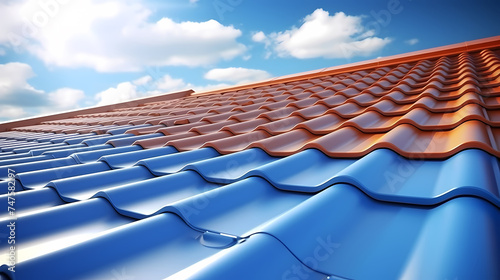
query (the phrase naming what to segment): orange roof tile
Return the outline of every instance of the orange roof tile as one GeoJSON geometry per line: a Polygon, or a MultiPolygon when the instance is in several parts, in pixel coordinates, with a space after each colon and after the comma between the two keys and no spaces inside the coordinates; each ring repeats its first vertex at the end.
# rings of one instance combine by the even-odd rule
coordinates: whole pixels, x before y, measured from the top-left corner
{"type": "Polygon", "coordinates": [[[187,150],[207,146],[212,147],[222,153],[230,153],[257,146],[272,155],[289,155],[308,148],[316,148],[333,157],[360,157],[378,148],[389,148],[406,157],[418,152],[429,158],[448,157],[457,151],[469,148],[480,148],[495,155],[499,154],[497,143],[500,115],[497,111],[500,107],[500,61],[499,57],[500,37],[492,38],[407,54],[276,78],[259,83],[239,86],[198,94],[189,91],[162,98],[158,97],[94,109],[12,123],[2,128],[25,132],[86,133],[103,134],[126,125],[151,124],[147,127],[130,128],[127,132],[138,136],[159,133],[166,136],[139,140],[135,144],[147,148],[171,145],[180,150],[187,150]],[[435,143],[422,150],[418,143],[435,143]],[[436,141],[447,138],[454,139],[447,141],[436,141]]]}

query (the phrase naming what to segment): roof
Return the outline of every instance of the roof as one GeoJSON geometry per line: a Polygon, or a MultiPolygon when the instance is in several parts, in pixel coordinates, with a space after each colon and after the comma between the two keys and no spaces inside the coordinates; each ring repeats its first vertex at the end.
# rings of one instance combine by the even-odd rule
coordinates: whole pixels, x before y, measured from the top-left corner
{"type": "Polygon", "coordinates": [[[36,279],[41,275],[51,279],[469,279],[500,279],[500,245],[500,36],[444,47],[309,72],[205,93],[183,92],[109,106],[6,123],[0,127],[0,205],[7,210],[0,213],[1,278],[36,279]]]}

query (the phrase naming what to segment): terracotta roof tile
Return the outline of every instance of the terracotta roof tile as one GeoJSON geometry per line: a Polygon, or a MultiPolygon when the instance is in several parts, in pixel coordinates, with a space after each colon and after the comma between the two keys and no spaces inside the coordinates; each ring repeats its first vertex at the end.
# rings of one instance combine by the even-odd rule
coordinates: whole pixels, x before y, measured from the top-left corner
{"type": "Polygon", "coordinates": [[[345,127],[313,141],[304,142],[302,149],[313,148],[319,149],[329,156],[336,157],[360,157],[378,148],[388,148],[398,153],[403,156],[411,158],[413,155],[418,154],[427,158],[446,158],[462,150],[470,148],[479,148],[497,156],[500,156],[498,149],[498,139],[500,136],[500,130],[494,129],[483,123],[478,121],[468,121],[449,131],[421,131],[413,126],[405,124],[399,125],[386,133],[369,134],[365,134],[353,127],[345,127]]]}
{"type": "Polygon", "coordinates": [[[212,124],[205,122],[200,123],[197,125],[192,127],[190,130],[191,131],[197,132],[199,134],[204,134],[202,135],[214,133],[219,131],[224,127],[229,125],[239,123],[235,120],[225,120],[220,122],[214,123],[210,123],[212,124]]]}
{"type": "Polygon", "coordinates": [[[192,136],[188,138],[184,138],[179,140],[168,141],[164,146],[171,146],[175,147],[179,151],[187,151],[201,148],[207,142],[225,138],[232,136],[231,132],[223,131],[219,131],[221,132],[216,132],[208,134],[202,135],[192,136]]]}
{"type": "Polygon", "coordinates": [[[220,129],[222,130],[220,131],[228,131],[235,135],[248,133],[254,130],[261,125],[269,123],[269,120],[265,118],[255,118],[257,119],[253,119],[246,121],[238,123],[226,125],[220,129]]]}
{"type": "Polygon", "coordinates": [[[153,133],[157,132],[161,132],[163,131],[157,131],[166,127],[163,125],[151,125],[153,126],[149,126],[140,128],[133,128],[126,131],[126,133],[130,133],[136,135],[140,135],[153,133]]]}
{"type": "MultiPolygon", "coordinates": [[[[11,130],[0,132],[0,186],[0,195],[7,189],[7,168],[18,171],[16,193],[20,199],[19,236],[33,242],[19,242],[21,250],[31,250],[40,243],[47,248],[19,262],[20,279],[31,279],[37,273],[54,276],[54,267],[67,266],[59,272],[64,279],[85,275],[106,278],[100,271],[113,271],[110,264],[133,266],[145,279],[161,270],[154,278],[163,278],[192,266],[198,266],[205,276],[247,266],[250,259],[261,265],[253,265],[256,271],[264,267],[260,248],[266,248],[265,258],[280,264],[303,265],[305,270],[317,273],[308,261],[314,252],[320,232],[343,242],[335,251],[334,260],[322,262],[318,280],[330,276],[350,278],[395,278],[408,266],[427,273],[429,279],[453,274],[432,273],[436,270],[473,272],[457,274],[460,278],[498,278],[500,224],[497,219],[500,202],[500,42],[497,38],[302,73],[200,94],[186,93],[170,99],[164,97],[55,117],[34,119],[5,126],[11,130]],[[376,261],[396,254],[406,261],[375,265],[376,261]],[[83,232],[88,240],[79,240],[80,244],[63,244],[59,237],[78,238],[83,232]],[[125,252],[141,247],[141,255],[124,254],[123,244],[131,244],[125,252]],[[441,251],[442,258],[431,258],[437,244],[445,244],[441,251]],[[105,258],[94,254],[87,256],[88,248],[103,250],[105,258]],[[172,271],[163,271],[164,265],[148,265],[166,261],[172,271]],[[367,232],[377,232],[371,239],[358,238],[367,232]],[[428,253],[414,254],[415,244],[428,253]],[[476,241],[474,251],[467,247],[472,237],[476,241]],[[487,257],[480,267],[469,264],[487,257]],[[443,227],[443,218],[452,219],[453,223],[443,227]],[[40,228],[55,221],[61,226],[40,228]]],[[[275,275],[281,275],[274,265],[268,265],[275,275]]],[[[2,265],[0,273],[9,273],[2,265]]]]}
{"type": "Polygon", "coordinates": [[[271,135],[264,131],[260,130],[234,136],[227,137],[217,140],[213,140],[205,143],[202,147],[211,147],[215,149],[222,154],[228,154],[236,152],[241,151],[249,147],[249,145],[257,141],[270,137],[271,135]]]}

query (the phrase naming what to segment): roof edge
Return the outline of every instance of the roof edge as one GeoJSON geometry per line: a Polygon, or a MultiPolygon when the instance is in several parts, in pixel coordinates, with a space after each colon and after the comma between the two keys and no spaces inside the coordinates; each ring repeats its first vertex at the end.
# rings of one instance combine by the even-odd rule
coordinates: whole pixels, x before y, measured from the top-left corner
{"type": "Polygon", "coordinates": [[[107,105],[73,110],[55,114],[10,121],[0,123],[0,132],[6,131],[16,127],[34,125],[47,121],[73,117],[77,115],[84,114],[100,113],[110,111],[114,109],[137,106],[146,103],[156,102],[175,99],[194,95],[199,96],[247,89],[307,79],[312,79],[318,77],[362,70],[369,68],[375,68],[416,61],[417,60],[430,59],[438,57],[485,49],[489,48],[500,47],[500,36],[486,38],[438,47],[380,58],[370,60],[347,64],[294,74],[277,77],[262,81],[246,84],[227,87],[219,89],[199,92],[188,90],[148,97],[107,105]]]}
{"type": "Polygon", "coordinates": [[[262,81],[247,84],[239,85],[208,91],[193,93],[197,96],[220,93],[230,91],[234,91],[266,86],[281,83],[291,82],[299,80],[310,79],[327,75],[333,75],[348,72],[352,72],[362,70],[369,68],[375,68],[389,66],[404,63],[450,55],[496,47],[500,47],[500,35],[492,37],[469,41],[438,47],[380,58],[342,65],[288,75],[277,77],[262,81]]]}
{"type": "Polygon", "coordinates": [[[109,111],[120,108],[132,107],[147,103],[169,100],[171,100],[188,96],[194,93],[192,89],[172,93],[157,95],[149,97],[140,98],[123,102],[112,104],[93,107],[78,109],[59,113],[42,116],[9,121],[0,123],[0,132],[11,130],[12,128],[24,126],[35,125],[45,121],[55,120],[65,118],[70,118],[82,114],[87,114],[100,113],[109,111]]]}

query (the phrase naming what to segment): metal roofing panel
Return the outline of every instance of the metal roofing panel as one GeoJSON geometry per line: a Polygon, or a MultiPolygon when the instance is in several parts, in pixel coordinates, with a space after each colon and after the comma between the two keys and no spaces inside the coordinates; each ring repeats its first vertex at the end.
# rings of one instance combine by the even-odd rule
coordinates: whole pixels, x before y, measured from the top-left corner
{"type": "Polygon", "coordinates": [[[78,245],[18,264],[16,276],[21,279],[31,279],[40,275],[50,275],[52,279],[109,279],[124,274],[128,277],[132,277],[148,279],[162,279],[197,262],[218,252],[218,249],[206,247],[200,244],[199,238],[202,233],[191,228],[185,224],[176,216],[172,214],[162,214],[104,232],[100,236],[82,244],[78,245]],[[56,268],[53,263],[58,263],[61,267],[56,268]]]}
{"type": "Polygon", "coordinates": [[[52,159],[54,158],[48,155],[39,155],[37,156],[24,157],[8,159],[4,160],[0,160],[0,166],[11,166],[19,164],[27,163],[31,162],[35,162],[48,159],[52,159]]]}
{"type": "MultiPolygon", "coordinates": [[[[55,207],[52,211],[48,211],[36,213],[27,216],[17,217],[16,224],[17,228],[29,228],[30,230],[22,231],[18,231],[16,235],[17,261],[23,262],[54,251],[88,240],[104,231],[133,221],[132,219],[119,215],[104,199],[94,199],[92,200],[55,207]],[[52,240],[48,243],[44,243],[43,240],[52,240]]],[[[0,246],[2,254],[0,258],[5,259],[10,244],[3,242],[0,246]]],[[[0,221],[2,227],[1,232],[6,234],[10,221],[0,221]]]]}
{"type": "Polygon", "coordinates": [[[496,262],[500,259],[500,249],[498,241],[500,234],[500,215],[498,208],[483,200],[467,197],[456,198],[436,207],[405,206],[378,202],[368,197],[355,187],[339,184],[328,188],[279,218],[261,230],[274,236],[289,248],[293,254],[305,263],[328,275],[336,275],[351,279],[394,279],[403,278],[426,279],[444,279],[452,277],[466,278],[493,279],[500,277],[500,270],[496,262]],[[309,261],[311,256],[315,256],[315,249],[320,247],[324,249],[320,258],[309,261]],[[379,262],[384,259],[384,265],[379,262]]]}
{"type": "Polygon", "coordinates": [[[189,171],[151,179],[129,184],[124,184],[123,180],[119,184],[115,184],[117,187],[109,189],[102,189],[92,197],[103,197],[109,200],[117,212],[130,217],[140,219],[159,213],[164,212],[164,208],[178,201],[209,191],[218,187],[217,184],[210,183],[202,179],[197,173],[189,171]]]}
{"type": "Polygon", "coordinates": [[[76,142],[79,143],[82,141],[92,137],[93,136],[95,136],[95,133],[79,134],[73,133],[69,133],[71,134],[54,135],[55,137],[50,139],[49,143],[50,142],[55,144],[57,143],[61,143],[66,141],[67,140],[71,140],[76,139],[81,140],[76,142]]]}
{"type": "Polygon", "coordinates": [[[211,182],[225,184],[234,182],[242,178],[249,171],[260,166],[270,163],[278,159],[279,158],[272,157],[260,149],[253,148],[243,151],[217,157],[199,161],[186,165],[182,170],[193,170],[200,174],[205,179],[211,182]]]}
{"type": "Polygon", "coordinates": [[[98,160],[105,162],[113,169],[123,168],[132,166],[137,162],[142,159],[151,158],[175,153],[178,151],[174,148],[170,146],[167,147],[163,147],[145,150],[141,150],[129,152],[122,153],[115,155],[107,155],[103,156],[98,160]]]}
{"type": "Polygon", "coordinates": [[[320,280],[327,279],[327,275],[317,272],[306,266],[293,256],[282,243],[271,236],[262,234],[256,234],[247,239],[246,241],[195,264],[173,275],[166,279],[303,279],[320,280]]]}
{"type": "Polygon", "coordinates": [[[35,189],[43,187],[50,181],[58,179],[67,178],[87,174],[91,174],[103,171],[109,170],[109,167],[105,163],[99,162],[82,165],[75,165],[65,166],[25,172],[20,173],[16,174],[16,178],[21,186],[25,189],[35,189]]]}
{"type": "Polygon", "coordinates": [[[131,134],[121,134],[117,135],[113,135],[96,138],[91,139],[87,139],[79,142],[88,146],[92,146],[106,143],[108,140],[119,139],[135,136],[131,134]]]}
{"type": "Polygon", "coordinates": [[[139,146],[135,145],[131,146],[127,146],[108,149],[110,148],[108,148],[101,150],[93,150],[80,152],[71,154],[71,158],[72,157],[79,163],[88,163],[93,162],[99,159],[104,156],[109,155],[120,154],[133,151],[141,150],[143,149],[139,146]]]}
{"type": "Polygon", "coordinates": [[[4,180],[8,179],[8,173],[9,175],[8,169],[12,169],[17,173],[21,173],[26,172],[58,167],[67,166],[77,164],[73,158],[66,157],[68,158],[61,158],[53,159],[52,157],[46,156],[50,159],[39,161],[23,163],[0,167],[0,179],[4,180]]]}
{"type": "Polygon", "coordinates": [[[113,139],[107,142],[108,143],[116,147],[127,146],[131,145],[136,141],[144,139],[154,138],[163,136],[163,134],[159,133],[152,133],[154,134],[149,134],[137,136],[133,136],[125,138],[117,139],[113,139]]]}
{"type": "Polygon", "coordinates": [[[311,197],[310,194],[291,192],[284,192],[276,189],[269,183],[261,178],[251,177],[192,197],[175,203],[164,211],[172,211],[179,214],[183,219],[193,226],[200,229],[213,231],[238,236],[246,236],[253,233],[255,228],[264,224],[277,217],[311,197]],[[246,221],[243,223],[239,221],[246,221]]]}
{"type": "MultiPolygon", "coordinates": [[[[257,279],[394,279],[499,278],[500,188],[499,154],[500,38],[431,51],[325,69],[217,91],[139,105],[112,107],[84,115],[68,114],[63,118],[35,119],[9,126],[12,131],[0,133],[0,203],[8,204],[12,200],[7,192],[15,188],[19,248],[15,274],[8,272],[6,242],[0,242],[4,261],[0,271],[18,279],[29,279],[43,275],[52,279],[107,279],[131,275],[139,279],[215,279],[226,278],[257,279]],[[17,173],[13,181],[7,181],[9,168],[17,173]]],[[[9,213],[0,214],[0,236],[8,236],[9,213]]]]}
{"type": "MultiPolygon", "coordinates": [[[[16,200],[15,207],[17,215],[26,215],[30,212],[40,211],[51,207],[63,204],[63,202],[60,198],[55,191],[49,188],[44,189],[25,191],[20,192],[16,194],[16,200]]],[[[9,220],[11,216],[8,211],[3,211],[0,215],[0,221],[9,220]]],[[[0,203],[4,203],[4,205],[8,205],[9,199],[9,194],[4,194],[0,196],[0,203]]]]}
{"type": "Polygon", "coordinates": [[[46,150],[50,150],[53,148],[59,148],[63,149],[66,147],[74,148],[82,145],[68,145],[65,143],[59,143],[55,144],[49,143],[44,143],[40,147],[37,142],[31,142],[31,144],[29,145],[22,146],[16,147],[10,151],[10,153],[4,151],[0,154],[11,155],[15,155],[22,156],[25,154],[30,155],[38,155],[42,153],[46,150]]]}
{"type": "Polygon", "coordinates": [[[57,144],[51,144],[50,146],[39,149],[33,149],[31,148],[18,150],[17,152],[24,152],[30,155],[37,156],[49,151],[62,150],[68,150],[77,148],[88,147],[84,144],[78,144],[68,145],[64,143],[61,143],[57,144]]]}
{"type": "Polygon", "coordinates": [[[63,200],[70,202],[89,199],[98,192],[105,189],[130,183],[149,179],[155,177],[147,169],[141,166],[136,166],[130,168],[105,171],[105,172],[94,173],[68,178],[54,180],[47,184],[48,186],[54,188],[63,200]]]}
{"type": "Polygon", "coordinates": [[[485,199],[500,207],[500,169],[497,158],[481,150],[471,149],[460,152],[450,158],[443,161],[434,161],[417,158],[411,159],[405,159],[389,149],[378,149],[360,159],[331,158],[316,149],[309,149],[293,155],[259,167],[250,171],[242,177],[257,176],[264,178],[280,189],[285,190],[308,192],[318,192],[335,183],[346,183],[354,185],[374,198],[386,201],[425,205],[431,205],[438,204],[451,198],[464,195],[475,196],[485,199]]]}
{"type": "Polygon", "coordinates": [[[210,148],[205,148],[186,152],[169,154],[170,155],[160,156],[156,157],[139,161],[135,164],[138,165],[145,166],[149,171],[157,176],[160,176],[175,173],[181,170],[185,166],[191,162],[198,161],[219,156],[220,154],[214,150],[210,148]]]}
{"type": "Polygon", "coordinates": [[[147,124],[144,124],[142,125],[126,125],[120,126],[120,128],[111,129],[106,132],[113,135],[123,135],[128,130],[132,129],[136,129],[148,127],[151,125],[147,124]]]}
{"type": "Polygon", "coordinates": [[[83,152],[100,150],[111,149],[114,147],[108,144],[103,144],[101,145],[92,146],[86,147],[82,147],[70,149],[63,150],[47,151],[42,154],[47,155],[48,155],[54,158],[60,158],[67,157],[73,154],[83,152]]]}
{"type": "Polygon", "coordinates": [[[9,145],[3,145],[3,147],[1,149],[2,152],[8,152],[12,151],[15,153],[21,153],[25,150],[24,148],[32,149],[39,148],[52,144],[51,143],[42,142],[44,143],[33,142],[26,142],[24,143],[17,143],[9,145]]]}

